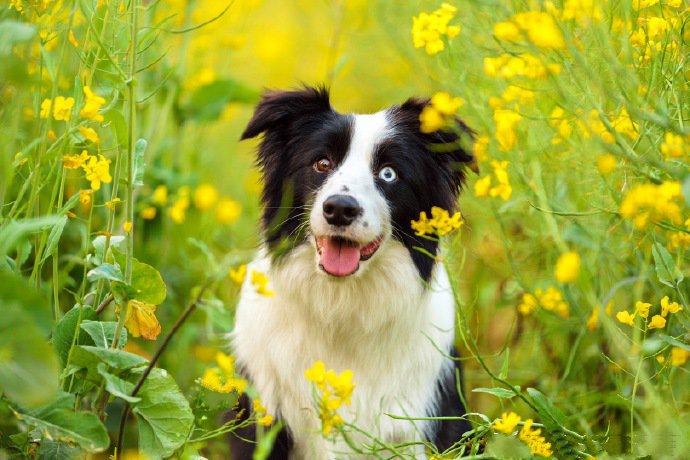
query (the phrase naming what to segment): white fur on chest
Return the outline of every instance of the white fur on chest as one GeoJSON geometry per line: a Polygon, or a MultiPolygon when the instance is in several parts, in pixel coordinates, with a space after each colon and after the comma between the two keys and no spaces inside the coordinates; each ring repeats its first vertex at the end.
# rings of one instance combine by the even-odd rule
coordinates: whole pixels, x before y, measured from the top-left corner
{"type": "Polygon", "coordinates": [[[445,269],[439,264],[435,269],[431,285],[425,288],[406,248],[392,239],[381,248],[364,272],[344,279],[335,279],[314,269],[314,248],[305,244],[295,249],[277,266],[272,265],[268,256],[262,254],[248,268],[266,273],[271,281],[272,298],[257,294],[250,283],[245,282],[238,307],[232,341],[237,361],[248,373],[268,410],[285,421],[295,442],[294,458],[320,460],[340,458],[354,458],[343,443],[326,441],[321,437],[319,420],[313,406],[311,385],[304,377],[304,372],[318,359],[337,372],[347,369],[353,370],[355,386],[351,404],[338,411],[346,421],[387,442],[424,441],[428,422],[396,420],[384,414],[418,417],[427,416],[435,403],[437,381],[443,372],[452,372],[451,363],[439,350],[449,351],[454,339],[454,303],[445,269]]]}

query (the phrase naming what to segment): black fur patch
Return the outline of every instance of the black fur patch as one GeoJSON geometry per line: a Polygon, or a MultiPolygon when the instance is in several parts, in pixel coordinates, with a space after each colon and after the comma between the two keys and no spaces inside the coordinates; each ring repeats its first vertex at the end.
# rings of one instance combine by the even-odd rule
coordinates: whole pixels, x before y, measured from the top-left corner
{"type": "MultiPolygon", "coordinates": [[[[313,170],[313,164],[322,157],[330,158],[336,169],[347,154],[352,137],[353,116],[340,114],[331,109],[328,92],[324,89],[306,88],[296,91],[269,91],[264,95],[242,137],[244,139],[264,134],[258,153],[258,163],[263,172],[264,186],[262,197],[264,207],[263,222],[266,242],[274,254],[282,254],[304,241],[311,203],[316,192],[329,175],[313,170]]],[[[377,179],[377,185],[391,206],[393,236],[407,247],[422,278],[429,281],[435,261],[416,247],[434,255],[439,247],[436,242],[416,236],[410,226],[410,221],[418,219],[421,211],[429,213],[433,206],[439,206],[451,212],[455,210],[460,187],[464,179],[464,165],[473,159],[466,145],[472,138],[472,132],[462,121],[456,120],[456,129],[426,134],[420,132],[419,115],[429,101],[421,99],[410,99],[401,105],[390,108],[386,114],[394,134],[382,140],[376,151],[372,174],[385,165],[393,165],[399,176],[395,183],[387,183],[377,179]]]]}
{"type": "Polygon", "coordinates": [[[262,220],[267,244],[271,250],[283,252],[302,242],[310,206],[316,191],[329,175],[316,172],[312,165],[322,157],[327,157],[337,166],[343,159],[348,151],[351,139],[352,117],[334,112],[330,105],[328,92],[324,89],[307,88],[298,91],[269,91],[264,95],[241,139],[246,139],[264,133],[258,154],[258,162],[263,174],[264,185],[262,200],[264,207],[262,220]]]}
{"type": "MultiPolygon", "coordinates": [[[[463,392],[462,383],[462,371],[460,362],[455,358],[452,373],[445,376],[437,382],[437,403],[436,412],[427,415],[431,417],[460,417],[466,414],[466,409],[463,404],[457,389],[463,392]],[[456,371],[459,379],[456,378],[456,371]]],[[[428,440],[433,443],[437,448],[438,452],[442,453],[460,440],[463,434],[471,429],[470,423],[466,420],[443,420],[437,423],[434,435],[428,440]]],[[[450,354],[454,358],[458,357],[457,352],[453,349],[450,354]]]]}

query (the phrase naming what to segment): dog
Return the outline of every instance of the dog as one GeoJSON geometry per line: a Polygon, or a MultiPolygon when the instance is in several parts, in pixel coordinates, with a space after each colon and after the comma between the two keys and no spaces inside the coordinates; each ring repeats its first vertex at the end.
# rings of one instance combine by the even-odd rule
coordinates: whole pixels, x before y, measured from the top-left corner
{"type": "MultiPolygon", "coordinates": [[[[440,453],[456,442],[469,429],[461,396],[460,369],[454,347],[455,303],[446,269],[430,255],[437,255],[439,242],[415,234],[409,224],[434,206],[455,211],[459,192],[464,181],[464,165],[471,162],[472,130],[456,118],[454,128],[425,134],[420,131],[420,114],[429,101],[415,98],[371,115],[340,114],[331,107],[329,92],[324,88],[305,87],[295,90],[265,92],[241,138],[248,139],[263,135],[258,151],[258,164],[263,174],[263,246],[247,270],[268,276],[271,293],[259,293],[249,279],[244,282],[237,307],[235,328],[231,336],[237,367],[259,393],[264,406],[282,425],[269,459],[300,459],[371,458],[362,452],[356,453],[341,436],[323,437],[312,385],[303,375],[318,359],[337,372],[352,370],[356,385],[349,406],[343,405],[338,412],[342,419],[386,443],[418,443],[405,451],[409,457],[426,458],[425,444],[433,444],[440,453]],[[445,420],[427,420],[435,416],[453,417],[445,420]]],[[[254,426],[238,431],[231,441],[232,459],[252,459],[254,426]]],[[[241,398],[236,416],[243,420],[252,410],[247,396],[241,398]]],[[[350,442],[378,445],[364,434],[349,432],[350,442]]]]}

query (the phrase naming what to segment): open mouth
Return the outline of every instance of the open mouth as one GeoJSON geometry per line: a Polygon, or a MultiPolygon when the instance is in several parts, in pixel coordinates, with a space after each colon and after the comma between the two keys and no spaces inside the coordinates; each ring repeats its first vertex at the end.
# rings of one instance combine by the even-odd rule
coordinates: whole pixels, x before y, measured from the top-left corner
{"type": "Polygon", "coordinates": [[[340,277],[348,276],[356,272],[359,267],[360,261],[368,260],[379,248],[383,240],[383,236],[380,236],[371,242],[363,245],[345,238],[334,236],[325,236],[315,238],[317,251],[320,257],[319,265],[324,271],[330,275],[340,277]]]}

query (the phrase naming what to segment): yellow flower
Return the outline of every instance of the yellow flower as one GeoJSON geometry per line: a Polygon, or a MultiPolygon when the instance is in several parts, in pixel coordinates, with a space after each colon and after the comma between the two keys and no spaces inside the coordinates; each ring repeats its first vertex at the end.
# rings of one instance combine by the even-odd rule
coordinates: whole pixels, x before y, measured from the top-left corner
{"type": "Polygon", "coordinates": [[[649,322],[648,327],[649,329],[664,328],[666,324],[666,319],[660,315],[654,315],[649,322]]]}
{"type": "Polygon", "coordinates": [[[47,98],[41,103],[40,118],[46,119],[50,116],[51,112],[54,119],[58,121],[70,121],[72,109],[74,105],[74,98],[70,97],[66,98],[62,96],[57,96],[53,102],[52,100],[47,98]]]}
{"type": "Polygon", "coordinates": [[[685,143],[683,137],[679,135],[675,134],[671,132],[666,132],[664,136],[664,141],[661,145],[661,151],[665,159],[674,158],[679,158],[683,156],[685,151],[685,143]]]}
{"type": "Polygon", "coordinates": [[[87,85],[82,88],[85,98],[84,105],[80,111],[80,116],[85,119],[94,120],[92,121],[102,122],[105,118],[98,112],[106,102],[104,98],[96,95],[93,92],[87,85]]]}
{"type": "Polygon", "coordinates": [[[565,20],[575,19],[580,25],[586,25],[593,21],[598,22],[602,20],[603,16],[602,11],[598,4],[598,0],[566,0],[563,7],[563,13],[562,18],[565,20]]]}
{"type": "Polygon", "coordinates": [[[421,12],[418,16],[413,17],[412,32],[413,44],[415,48],[420,48],[424,47],[427,54],[432,55],[437,54],[445,48],[442,38],[444,34],[449,38],[453,38],[460,33],[460,26],[449,26],[448,23],[453,19],[458,9],[447,3],[443,3],[440,8],[431,13],[421,12]]]}
{"type": "Polygon", "coordinates": [[[474,143],[473,150],[473,154],[477,162],[485,162],[488,158],[488,147],[490,140],[489,136],[483,135],[479,135],[476,139],[474,143]]]}
{"type": "Polygon", "coordinates": [[[230,268],[228,272],[228,276],[229,276],[231,280],[237,284],[242,284],[245,278],[247,270],[247,265],[243,264],[235,268],[230,268]]]}
{"type": "Polygon", "coordinates": [[[517,140],[517,135],[515,131],[515,128],[519,121],[522,120],[522,116],[513,110],[509,110],[501,109],[494,112],[493,117],[496,128],[496,137],[499,147],[502,151],[510,151],[515,147],[517,140]]]}
{"type": "Polygon", "coordinates": [[[512,42],[515,42],[521,39],[522,35],[519,29],[516,24],[510,21],[505,21],[503,22],[499,22],[494,25],[493,32],[495,36],[499,39],[512,42]]]}
{"type": "Polygon", "coordinates": [[[690,358],[690,352],[682,348],[678,347],[672,347],[671,352],[671,362],[672,366],[676,366],[676,367],[684,365],[690,358]]]}
{"type": "Polygon", "coordinates": [[[654,223],[661,220],[668,220],[676,224],[682,223],[682,215],[681,208],[683,201],[680,182],[668,181],[659,185],[648,183],[635,186],[630,189],[624,197],[620,207],[620,213],[626,219],[631,219],[638,230],[644,230],[650,222],[654,223]]]}
{"type": "Polygon", "coordinates": [[[551,448],[551,443],[547,442],[545,438],[541,435],[541,429],[532,429],[533,421],[530,419],[526,419],[518,437],[527,444],[533,454],[544,457],[550,457],[554,454],[551,448]]]}
{"type": "Polygon", "coordinates": [[[332,370],[326,370],[325,364],[321,361],[316,361],[310,369],[305,370],[304,375],[307,380],[314,383],[318,393],[318,398],[319,416],[322,422],[322,431],[325,436],[329,436],[333,428],[343,424],[343,420],[336,412],[343,404],[350,405],[351,403],[350,399],[355,386],[353,382],[353,374],[351,370],[345,370],[338,375],[332,370]]]}
{"type": "Polygon", "coordinates": [[[48,140],[52,142],[56,140],[57,138],[57,136],[54,130],[53,131],[52,129],[48,131],[47,136],[48,140]]]}
{"type": "Polygon", "coordinates": [[[127,234],[130,233],[133,227],[133,225],[131,221],[125,221],[123,224],[123,229],[127,234]]]}
{"type": "Polygon", "coordinates": [[[201,210],[205,210],[209,209],[215,205],[218,200],[218,193],[216,189],[212,185],[206,184],[202,184],[195,190],[194,195],[194,203],[197,208],[201,210]]]}
{"type": "Polygon", "coordinates": [[[90,204],[92,200],[93,190],[88,189],[90,190],[80,190],[79,195],[80,203],[85,206],[90,204]]]}
{"type": "Polygon", "coordinates": [[[156,217],[157,213],[157,208],[156,208],[152,206],[149,206],[141,210],[140,215],[142,219],[147,220],[152,220],[156,217]]]}
{"type": "Polygon", "coordinates": [[[422,111],[419,116],[421,132],[426,133],[434,132],[444,127],[450,119],[465,102],[459,97],[453,97],[449,94],[445,92],[438,92],[432,96],[430,103],[422,111]]]}
{"type": "Polygon", "coordinates": [[[561,255],[558,260],[556,265],[555,274],[556,280],[560,283],[571,283],[577,280],[580,271],[581,263],[579,254],[574,251],[570,251],[561,255]]]}
{"type": "Polygon", "coordinates": [[[99,137],[96,131],[92,128],[81,126],[78,129],[81,135],[86,139],[91,142],[97,145],[100,141],[99,137]]]}
{"type": "Polygon", "coordinates": [[[563,299],[563,295],[561,291],[553,287],[550,287],[545,290],[539,288],[535,290],[535,295],[539,303],[545,310],[554,312],[563,318],[568,318],[570,312],[568,303],[563,299]]]}
{"type": "Polygon", "coordinates": [[[155,340],[161,331],[161,326],[155,314],[156,305],[136,300],[129,300],[125,321],[125,325],[133,337],[141,337],[148,340],[155,340]]]}
{"type": "Polygon", "coordinates": [[[109,172],[109,166],[112,161],[107,159],[99,153],[98,158],[95,156],[90,156],[87,162],[81,165],[86,174],[86,179],[91,182],[91,188],[95,190],[99,190],[101,186],[101,183],[112,183],[112,178],[109,172]]]}
{"type": "Polygon", "coordinates": [[[451,217],[447,210],[434,206],[431,210],[431,219],[428,218],[426,212],[420,212],[419,220],[415,221],[411,221],[411,228],[415,231],[417,235],[432,235],[443,236],[451,232],[460,228],[464,223],[462,215],[458,210],[451,217]]]}
{"type": "Polygon", "coordinates": [[[544,65],[540,59],[528,53],[515,56],[508,54],[503,54],[495,58],[488,57],[484,58],[484,73],[488,76],[509,79],[517,77],[525,77],[531,79],[545,79],[550,76],[559,74],[561,69],[560,65],[556,64],[550,64],[544,65]]]}
{"type": "Polygon", "coordinates": [[[255,289],[258,294],[263,295],[269,297],[274,295],[274,292],[268,288],[269,281],[267,276],[263,273],[252,269],[250,280],[255,289]]]}
{"type": "Polygon", "coordinates": [[[89,159],[89,155],[87,151],[83,150],[80,155],[63,155],[63,167],[67,169],[78,169],[89,159]]]}
{"type": "Polygon", "coordinates": [[[501,432],[507,434],[512,434],[515,430],[517,426],[521,419],[520,416],[513,412],[503,412],[500,419],[496,419],[491,425],[491,428],[495,431],[501,432]]]}
{"type": "Polygon", "coordinates": [[[565,140],[569,138],[572,133],[573,128],[569,120],[565,116],[565,111],[560,107],[555,107],[551,112],[549,124],[558,131],[557,132],[550,142],[555,145],[560,144],[565,140]]]}
{"type": "Polygon", "coordinates": [[[638,313],[641,317],[646,319],[648,317],[650,306],[651,308],[651,303],[645,303],[641,301],[637,301],[635,305],[635,311],[637,315],[638,313]]]}
{"type": "Polygon", "coordinates": [[[224,394],[233,392],[244,393],[248,384],[246,380],[235,376],[234,358],[221,352],[217,352],[215,358],[218,366],[206,369],[200,381],[202,386],[212,391],[224,394]]]}
{"type": "Polygon", "coordinates": [[[618,116],[612,120],[612,125],[615,131],[630,138],[630,139],[634,140],[638,137],[638,133],[639,127],[637,123],[632,120],[626,108],[622,107],[619,112],[618,116]]]}
{"type": "Polygon", "coordinates": [[[538,305],[538,300],[533,294],[529,293],[524,293],[522,298],[522,302],[518,306],[518,310],[521,314],[526,315],[533,313],[537,309],[538,305]]]}
{"type": "Polygon", "coordinates": [[[608,175],[616,169],[617,165],[617,161],[615,156],[611,154],[603,154],[598,157],[597,162],[597,168],[599,172],[603,175],[608,175]]]}
{"type": "Polygon", "coordinates": [[[119,197],[114,197],[114,198],[110,200],[105,203],[105,207],[111,210],[115,210],[116,208],[122,201],[119,197]]]}
{"type": "Polygon", "coordinates": [[[635,313],[631,315],[629,312],[624,310],[625,311],[621,311],[616,314],[616,318],[620,323],[632,326],[634,325],[634,319],[636,315],[635,313]]]}
{"type": "Polygon", "coordinates": [[[234,223],[238,219],[241,214],[241,204],[238,202],[229,198],[221,198],[218,203],[216,210],[216,219],[218,223],[225,224],[230,224],[234,223]]]}
{"type": "Polygon", "coordinates": [[[268,414],[266,409],[261,403],[259,399],[253,399],[253,408],[254,412],[257,416],[257,424],[264,426],[270,426],[273,421],[272,415],[268,414]]]}
{"type": "Polygon", "coordinates": [[[480,198],[489,196],[489,191],[491,187],[491,178],[490,174],[480,178],[475,182],[474,189],[475,195],[480,198]]]}
{"type": "Polygon", "coordinates": [[[676,302],[669,302],[669,298],[670,297],[666,296],[661,299],[662,315],[665,318],[669,313],[674,314],[682,310],[682,307],[676,302]]]}
{"type": "Polygon", "coordinates": [[[168,196],[168,188],[164,185],[158,185],[154,191],[152,198],[154,203],[160,206],[164,206],[167,204],[168,196]]]}
{"type": "Polygon", "coordinates": [[[14,8],[17,12],[22,13],[24,12],[23,0],[9,0],[9,8],[14,8]]]}
{"type": "Polygon", "coordinates": [[[524,31],[527,33],[528,40],[538,47],[545,49],[560,49],[565,47],[565,41],[559,28],[552,16],[548,13],[536,11],[530,11],[523,13],[519,13],[513,17],[513,21],[524,31]]]}

